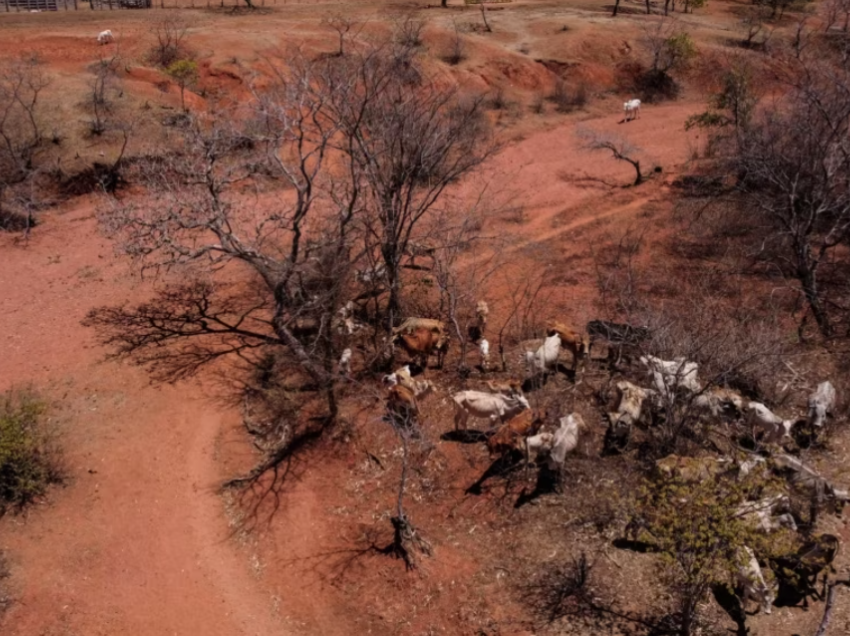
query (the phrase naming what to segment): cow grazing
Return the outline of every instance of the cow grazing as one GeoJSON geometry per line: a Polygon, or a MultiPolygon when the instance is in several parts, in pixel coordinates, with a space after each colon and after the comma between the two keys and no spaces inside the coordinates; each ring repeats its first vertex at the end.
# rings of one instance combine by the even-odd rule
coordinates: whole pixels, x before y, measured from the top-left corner
{"type": "Polygon", "coordinates": [[[423,397],[434,390],[433,384],[427,380],[418,381],[413,379],[411,374],[409,365],[405,365],[392,373],[384,376],[382,380],[384,385],[391,387],[398,385],[403,386],[412,391],[416,398],[423,397]]]}
{"type": "Polygon", "coordinates": [[[784,527],[796,532],[797,528],[796,522],[790,512],[790,499],[784,493],[758,501],[746,502],[737,507],[736,516],[745,519],[759,531],[767,534],[784,527]]]}
{"type": "Polygon", "coordinates": [[[540,456],[548,455],[553,449],[555,441],[555,435],[550,432],[541,432],[526,438],[525,443],[527,461],[534,464],[540,456]]]}
{"type": "Polygon", "coordinates": [[[512,451],[524,449],[524,442],[526,437],[536,434],[545,419],[545,415],[529,409],[525,409],[500,427],[496,431],[487,441],[487,446],[491,457],[500,456],[512,451]]]}
{"type": "Polygon", "coordinates": [[[751,401],[746,404],[745,410],[747,414],[747,422],[752,427],[754,432],[759,431],[763,432],[763,441],[769,444],[780,443],[785,439],[791,439],[791,432],[794,422],[789,420],[783,420],[772,412],[763,404],[758,402],[751,401]]]}
{"type": "Polygon", "coordinates": [[[701,389],[697,378],[698,368],[697,363],[687,361],[680,356],[671,361],[665,361],[652,355],[640,356],[640,361],[647,369],[654,382],[656,390],[670,401],[676,389],[680,387],[692,393],[699,393],[701,389]]]}
{"type": "Polygon", "coordinates": [[[577,413],[574,413],[560,418],[559,422],[560,426],[554,433],[553,445],[549,455],[548,462],[550,469],[554,470],[563,467],[566,455],[576,449],[579,443],[581,437],[587,429],[587,427],[581,415],[577,413]]]}
{"type": "Polygon", "coordinates": [[[644,412],[644,406],[647,399],[655,395],[655,391],[639,387],[627,381],[623,380],[618,382],[616,386],[619,399],[616,412],[608,413],[609,423],[620,423],[630,426],[640,421],[644,412]]]}
{"type": "Polygon", "coordinates": [[[409,428],[418,422],[419,412],[418,404],[413,391],[400,384],[398,384],[390,388],[387,400],[387,407],[390,418],[394,425],[401,428],[409,428]]]}
{"type": "Polygon", "coordinates": [[[824,425],[827,415],[831,413],[836,401],[836,392],[834,387],[828,380],[819,384],[816,390],[808,399],[808,413],[807,418],[810,425],[817,427],[821,427],[824,425]]]}
{"type": "Polygon", "coordinates": [[[538,374],[544,374],[556,370],[561,344],[561,340],[557,333],[546,338],[544,342],[536,352],[526,351],[525,358],[527,370],[529,376],[534,376],[538,374]]]}
{"type": "Polygon", "coordinates": [[[692,404],[697,408],[705,411],[714,417],[726,416],[733,417],[738,417],[743,412],[744,406],[744,400],[741,394],[731,389],[714,387],[707,390],[694,397],[692,404]]]}
{"type": "Polygon", "coordinates": [[[410,333],[401,333],[393,337],[393,343],[400,345],[411,359],[417,360],[421,367],[426,368],[428,359],[431,355],[437,355],[437,367],[442,368],[449,342],[448,335],[440,334],[426,328],[419,328],[410,333]]]}
{"type": "Polygon", "coordinates": [[[776,454],[771,457],[770,464],[775,473],[786,478],[791,488],[809,497],[815,509],[823,503],[828,503],[833,511],[840,514],[844,506],[850,499],[850,494],[845,490],[837,488],[813,469],[797,458],[786,454],[776,454]]]}
{"type": "Polygon", "coordinates": [[[522,395],[510,396],[469,390],[459,392],[452,396],[455,409],[454,425],[456,430],[466,429],[469,417],[490,420],[491,425],[509,420],[524,410],[530,408],[528,401],[522,395]]]}
{"type": "Polygon", "coordinates": [[[590,350],[590,338],[588,334],[575,331],[565,324],[555,321],[550,321],[547,325],[547,336],[559,335],[561,347],[570,351],[573,357],[573,370],[578,369],[578,364],[589,356],[590,350]]]}
{"type": "Polygon", "coordinates": [[[114,40],[113,34],[111,30],[104,30],[98,34],[97,39],[98,44],[103,45],[113,42],[114,40]]]}
{"type": "Polygon", "coordinates": [[[761,569],[753,552],[749,547],[744,547],[738,556],[739,563],[736,575],[739,584],[743,589],[742,602],[745,606],[749,598],[757,601],[765,614],[770,614],[772,605],[775,599],[775,595],[765,582],[761,569]]]}

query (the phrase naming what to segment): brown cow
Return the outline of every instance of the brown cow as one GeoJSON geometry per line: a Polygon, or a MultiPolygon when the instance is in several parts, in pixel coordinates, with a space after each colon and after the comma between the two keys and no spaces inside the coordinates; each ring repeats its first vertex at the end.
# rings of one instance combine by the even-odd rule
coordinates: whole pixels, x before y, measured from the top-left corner
{"type": "Polygon", "coordinates": [[[501,426],[496,431],[487,441],[487,446],[491,456],[503,455],[515,449],[520,450],[524,449],[524,442],[525,438],[536,433],[545,419],[545,412],[534,411],[526,409],[501,426]]]}
{"type": "Polygon", "coordinates": [[[512,378],[505,381],[497,381],[489,380],[485,381],[485,385],[488,391],[492,393],[498,393],[510,396],[515,395],[522,395],[522,381],[512,378]]]}
{"type": "Polygon", "coordinates": [[[387,408],[391,419],[396,426],[407,427],[417,423],[419,414],[418,404],[415,396],[412,390],[401,384],[397,384],[389,389],[387,400],[387,408]]]}
{"type": "Polygon", "coordinates": [[[562,348],[568,349],[573,354],[573,370],[576,370],[580,361],[585,359],[590,354],[590,339],[588,334],[577,332],[561,322],[555,321],[549,321],[547,324],[547,336],[558,335],[560,338],[562,348]]]}
{"type": "Polygon", "coordinates": [[[411,333],[401,333],[394,336],[393,342],[401,346],[411,358],[418,360],[421,367],[427,367],[428,356],[437,355],[437,367],[442,368],[444,359],[449,343],[449,339],[447,335],[436,333],[430,329],[421,328],[415,330],[411,333]]]}

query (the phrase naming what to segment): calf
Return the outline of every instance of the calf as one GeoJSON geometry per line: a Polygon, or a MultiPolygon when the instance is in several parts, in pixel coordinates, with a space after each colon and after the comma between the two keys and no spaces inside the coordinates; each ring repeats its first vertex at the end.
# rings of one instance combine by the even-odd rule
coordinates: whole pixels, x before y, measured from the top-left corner
{"type": "Polygon", "coordinates": [[[103,45],[111,42],[114,40],[113,35],[111,30],[106,30],[99,33],[97,37],[97,43],[103,45]]]}
{"type": "Polygon", "coordinates": [[[499,456],[511,451],[523,449],[525,437],[536,434],[545,418],[545,414],[526,409],[501,426],[487,441],[487,446],[491,457],[499,456]]]}
{"type": "Polygon", "coordinates": [[[577,413],[573,413],[559,419],[560,426],[554,433],[553,445],[549,455],[548,461],[550,469],[554,470],[563,467],[566,455],[577,448],[580,438],[587,429],[587,427],[582,417],[577,413]]]}
{"type": "Polygon", "coordinates": [[[640,361],[648,370],[654,381],[656,390],[668,399],[672,399],[672,394],[679,386],[692,393],[699,393],[701,389],[697,378],[698,368],[697,363],[687,361],[680,356],[671,361],[666,361],[651,355],[640,356],[640,361]]]}
{"type": "Polygon", "coordinates": [[[489,419],[493,426],[498,420],[503,423],[512,418],[524,410],[530,408],[528,401],[522,396],[507,396],[499,394],[485,393],[477,391],[461,391],[452,397],[455,409],[454,423],[456,431],[461,428],[466,429],[469,417],[489,419]]]}
{"type": "Polygon", "coordinates": [[[642,415],[646,399],[655,395],[655,392],[650,389],[644,389],[624,380],[616,384],[619,400],[616,412],[608,414],[609,422],[613,424],[614,422],[630,426],[641,420],[642,415]]]}

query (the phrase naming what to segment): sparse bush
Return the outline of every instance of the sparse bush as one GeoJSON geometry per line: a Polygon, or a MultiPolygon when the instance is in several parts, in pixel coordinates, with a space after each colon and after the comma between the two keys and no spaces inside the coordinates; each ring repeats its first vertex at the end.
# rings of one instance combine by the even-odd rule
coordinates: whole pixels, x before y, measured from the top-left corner
{"type": "Polygon", "coordinates": [[[189,27],[188,23],[177,17],[168,17],[156,23],[151,31],[155,39],[154,44],[149,53],[150,62],[165,69],[178,60],[189,57],[184,41],[189,27]]]}
{"type": "Polygon", "coordinates": [[[562,79],[557,80],[554,88],[547,98],[550,101],[554,104],[557,112],[562,113],[569,113],[576,109],[584,106],[587,102],[587,94],[586,87],[582,84],[578,85],[574,90],[570,89],[567,84],[562,79]]]}
{"type": "Polygon", "coordinates": [[[450,49],[442,58],[445,63],[453,66],[457,65],[466,59],[465,48],[465,44],[463,39],[460,34],[457,24],[455,24],[455,32],[450,49]]]}
{"type": "Polygon", "coordinates": [[[0,398],[0,517],[10,509],[21,509],[43,495],[50,484],[61,482],[62,478],[55,441],[46,426],[44,419],[45,405],[32,394],[23,392],[7,393],[0,398]]]}
{"type": "Polygon", "coordinates": [[[425,25],[425,21],[411,14],[406,14],[395,22],[395,37],[398,44],[406,48],[415,48],[422,45],[422,32],[425,25]]]}
{"type": "Polygon", "coordinates": [[[697,54],[697,50],[692,38],[685,32],[680,30],[678,25],[673,19],[661,18],[647,26],[639,42],[649,58],[649,68],[636,74],[633,67],[633,87],[644,101],[651,102],[660,98],[674,98],[678,93],[679,87],[673,75],[686,69],[697,54]]]}

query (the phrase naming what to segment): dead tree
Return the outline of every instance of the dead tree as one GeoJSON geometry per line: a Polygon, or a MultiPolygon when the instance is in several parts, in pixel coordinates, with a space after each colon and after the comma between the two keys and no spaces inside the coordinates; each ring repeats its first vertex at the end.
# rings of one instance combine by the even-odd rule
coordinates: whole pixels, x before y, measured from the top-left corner
{"type": "Polygon", "coordinates": [[[641,170],[640,161],[636,156],[639,150],[624,139],[613,135],[602,133],[598,133],[585,128],[581,128],[577,130],[577,134],[583,141],[583,147],[588,150],[606,150],[610,152],[616,160],[625,162],[631,165],[637,174],[632,186],[640,185],[645,180],[641,170]]]}

